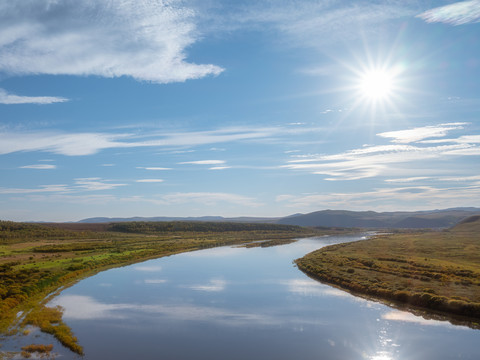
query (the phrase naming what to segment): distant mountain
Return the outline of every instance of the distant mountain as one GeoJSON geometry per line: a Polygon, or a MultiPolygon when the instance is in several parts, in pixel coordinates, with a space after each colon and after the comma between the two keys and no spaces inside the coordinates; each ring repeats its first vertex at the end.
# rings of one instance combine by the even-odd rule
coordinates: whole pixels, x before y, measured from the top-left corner
{"type": "Polygon", "coordinates": [[[378,228],[389,228],[408,229],[433,228],[438,229],[451,227],[468,217],[474,215],[480,215],[480,208],[456,208],[451,209],[411,212],[384,212],[364,211],[328,210],[318,211],[306,214],[296,214],[281,218],[244,217],[226,218],[219,216],[189,217],[144,217],[116,218],[100,217],[90,218],[79,221],[79,223],[98,223],[144,221],[185,221],[218,222],[263,223],[272,223],[290,225],[296,225],[308,227],[378,228]]]}
{"type": "Polygon", "coordinates": [[[458,208],[452,209],[412,212],[387,212],[379,213],[372,211],[361,212],[337,210],[327,210],[314,212],[306,214],[301,214],[280,219],[277,223],[281,224],[296,225],[314,227],[344,227],[348,228],[352,227],[369,228],[395,228],[404,229],[409,228],[413,229],[426,228],[447,228],[453,226],[463,219],[476,214],[480,214],[480,208],[458,208]]]}
{"type": "Polygon", "coordinates": [[[219,216],[204,216],[202,217],[141,217],[119,218],[97,217],[84,219],[79,221],[79,223],[99,223],[122,222],[142,221],[153,222],[181,221],[189,221],[212,222],[229,222],[252,223],[276,223],[280,218],[271,218],[249,217],[244,217],[226,218],[219,216]]]}

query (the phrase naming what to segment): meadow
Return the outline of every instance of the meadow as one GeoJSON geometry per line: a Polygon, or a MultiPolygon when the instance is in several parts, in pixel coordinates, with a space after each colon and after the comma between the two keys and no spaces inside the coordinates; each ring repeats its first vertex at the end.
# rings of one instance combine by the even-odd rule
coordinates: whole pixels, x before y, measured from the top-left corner
{"type": "Polygon", "coordinates": [[[366,295],[390,304],[403,305],[410,308],[427,309],[429,313],[448,314],[468,321],[471,326],[478,327],[480,320],[480,217],[476,216],[468,219],[451,229],[442,231],[421,231],[379,235],[367,240],[330,246],[311,253],[295,261],[298,267],[313,278],[349,290],[355,294],[366,295]]]}

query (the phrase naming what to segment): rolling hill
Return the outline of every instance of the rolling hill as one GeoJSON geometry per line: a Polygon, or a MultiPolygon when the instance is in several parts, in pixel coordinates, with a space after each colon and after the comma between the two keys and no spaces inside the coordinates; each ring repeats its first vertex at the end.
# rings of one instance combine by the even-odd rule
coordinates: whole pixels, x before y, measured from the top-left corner
{"type": "Polygon", "coordinates": [[[364,211],[328,210],[318,211],[305,214],[296,214],[282,218],[252,217],[243,217],[227,218],[219,216],[189,217],[144,217],[116,218],[100,217],[90,218],[79,221],[81,223],[97,223],[120,222],[143,221],[179,221],[222,222],[265,223],[272,223],[288,225],[296,225],[308,227],[321,227],[368,228],[379,229],[383,228],[412,229],[428,228],[437,229],[448,228],[473,215],[480,215],[480,208],[454,208],[451,209],[411,212],[386,212],[364,211]]]}

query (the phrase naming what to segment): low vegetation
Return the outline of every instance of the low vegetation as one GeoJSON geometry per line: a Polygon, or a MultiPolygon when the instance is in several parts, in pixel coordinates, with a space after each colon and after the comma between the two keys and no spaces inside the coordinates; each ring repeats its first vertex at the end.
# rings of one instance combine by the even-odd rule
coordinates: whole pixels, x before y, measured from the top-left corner
{"type": "Polygon", "coordinates": [[[397,303],[441,313],[459,316],[469,320],[471,326],[479,327],[480,315],[480,217],[472,217],[450,230],[380,235],[368,240],[330,246],[311,253],[296,261],[299,268],[307,274],[324,282],[332,284],[359,294],[367,295],[384,301],[397,303]]]}
{"type": "Polygon", "coordinates": [[[28,325],[38,326],[43,331],[54,335],[61,343],[80,354],[82,350],[71,331],[61,320],[62,312],[60,308],[49,308],[44,306],[55,292],[81,279],[106,269],[178,253],[219,246],[268,241],[290,241],[294,238],[319,234],[319,231],[287,225],[191,222],[140,222],[101,224],[30,224],[0,221],[0,333],[4,334],[19,330],[28,325]]]}
{"type": "Polygon", "coordinates": [[[22,351],[21,354],[23,358],[31,358],[33,354],[35,354],[37,359],[39,357],[42,358],[50,358],[50,354],[53,349],[53,345],[51,344],[47,345],[37,344],[33,344],[26,346],[22,347],[22,351]]]}

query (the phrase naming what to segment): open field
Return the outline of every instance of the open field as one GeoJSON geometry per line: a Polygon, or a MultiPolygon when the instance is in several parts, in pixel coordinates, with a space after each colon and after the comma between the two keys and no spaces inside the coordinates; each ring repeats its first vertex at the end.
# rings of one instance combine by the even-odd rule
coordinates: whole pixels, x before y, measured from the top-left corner
{"type": "Polygon", "coordinates": [[[240,244],[263,241],[289,241],[294,238],[320,234],[314,230],[286,225],[226,223],[164,222],[160,223],[146,222],[102,224],[35,224],[4,222],[0,221],[0,332],[4,334],[10,331],[17,331],[28,324],[38,326],[44,331],[52,334],[66,346],[81,355],[82,351],[71,331],[61,320],[61,309],[51,309],[43,306],[55,291],[71,285],[80,279],[110,268],[183,252],[218,246],[240,244]]]}
{"type": "Polygon", "coordinates": [[[462,317],[469,320],[474,327],[478,327],[480,320],[480,217],[476,216],[468,219],[451,229],[440,232],[432,231],[380,235],[368,240],[330,246],[311,253],[296,261],[299,268],[309,275],[324,282],[332,284],[359,294],[367,295],[377,299],[462,317]]]}

